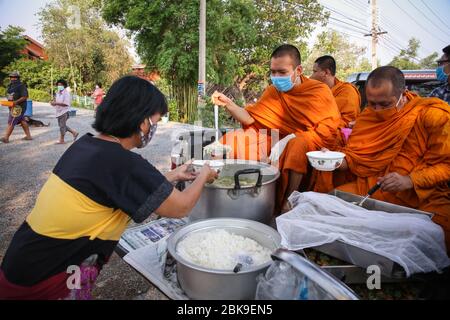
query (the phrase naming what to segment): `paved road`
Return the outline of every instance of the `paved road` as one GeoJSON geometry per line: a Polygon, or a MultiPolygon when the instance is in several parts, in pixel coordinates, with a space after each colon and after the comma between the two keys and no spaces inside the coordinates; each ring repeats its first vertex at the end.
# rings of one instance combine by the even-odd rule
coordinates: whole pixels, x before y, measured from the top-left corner
{"type": "MultiPolygon", "coordinates": [[[[9,144],[0,143],[0,260],[2,260],[8,245],[14,233],[23,221],[32,208],[39,192],[54,167],[61,156],[70,145],[54,145],[59,136],[59,131],[53,108],[47,104],[39,103],[34,103],[34,112],[33,119],[41,120],[45,123],[50,123],[49,127],[31,129],[34,141],[21,141],[24,134],[21,127],[17,127],[14,131],[9,144]]],[[[114,254],[110,262],[103,270],[98,280],[94,296],[100,299],[166,299],[163,295],[114,254]]],[[[164,172],[170,168],[170,151],[171,147],[170,138],[174,131],[189,127],[175,123],[167,123],[159,126],[157,134],[148,147],[143,150],[137,151],[152,163],[155,167],[164,172]]],[[[82,134],[95,133],[91,126],[93,119],[93,111],[85,110],[78,110],[76,117],[69,119],[68,125],[82,134]]],[[[0,106],[0,134],[3,136],[7,123],[8,109],[0,106]]],[[[69,133],[65,138],[69,143],[73,140],[69,133]]]]}

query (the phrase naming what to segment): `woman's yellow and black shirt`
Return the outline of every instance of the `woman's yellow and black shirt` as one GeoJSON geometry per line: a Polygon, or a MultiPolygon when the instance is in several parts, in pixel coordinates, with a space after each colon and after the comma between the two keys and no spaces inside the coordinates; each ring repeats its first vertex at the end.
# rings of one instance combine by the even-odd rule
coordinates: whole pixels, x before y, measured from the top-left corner
{"type": "Polygon", "coordinates": [[[98,254],[100,266],[108,260],[129,221],[142,222],[169,197],[173,190],[172,184],[168,182],[164,176],[146,160],[136,153],[124,149],[119,144],[98,139],[89,134],[77,141],[68,149],[57,164],[48,180],[43,187],[38,197],[34,208],[23,224],[15,234],[2,263],[1,270],[10,283],[21,286],[33,286],[60,273],[65,273],[70,265],[79,265],[92,254],[98,254]]]}

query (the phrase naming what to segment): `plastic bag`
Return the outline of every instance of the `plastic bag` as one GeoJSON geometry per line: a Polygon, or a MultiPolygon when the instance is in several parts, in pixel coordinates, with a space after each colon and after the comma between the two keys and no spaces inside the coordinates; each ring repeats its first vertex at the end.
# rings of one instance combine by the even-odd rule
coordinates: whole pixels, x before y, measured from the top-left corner
{"type": "Polygon", "coordinates": [[[370,211],[330,195],[311,192],[302,193],[294,192],[289,199],[294,209],[276,219],[277,228],[282,238],[282,246],[294,251],[318,246],[338,240],[343,242],[386,257],[396,262],[404,268],[408,276],[417,273],[437,272],[450,265],[450,260],[446,253],[444,233],[440,226],[431,221],[430,217],[421,214],[401,213],[389,213],[378,211],[370,211]]]}
{"type": "Polygon", "coordinates": [[[259,275],[255,300],[333,300],[333,297],[315,283],[306,277],[287,263],[279,261],[275,261],[269,268],[264,275],[259,275]]]}

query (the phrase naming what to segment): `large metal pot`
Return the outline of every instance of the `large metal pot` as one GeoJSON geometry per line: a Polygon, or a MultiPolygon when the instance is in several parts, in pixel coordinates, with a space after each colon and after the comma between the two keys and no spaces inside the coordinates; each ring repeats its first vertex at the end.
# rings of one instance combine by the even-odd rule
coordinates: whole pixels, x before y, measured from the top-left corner
{"type": "Polygon", "coordinates": [[[219,187],[214,184],[206,185],[198,202],[190,214],[190,218],[194,220],[210,218],[219,218],[226,217],[247,219],[270,224],[274,211],[276,191],[276,183],[280,175],[278,169],[268,164],[254,161],[236,160],[225,160],[225,165],[219,177],[233,177],[235,185],[227,187],[219,187]],[[241,186],[240,179],[247,178],[255,181],[255,186],[241,186]]]}
{"type": "Polygon", "coordinates": [[[237,235],[240,235],[254,240],[263,246],[268,248],[273,251],[280,247],[281,237],[276,230],[264,224],[249,220],[241,219],[219,218],[221,219],[210,219],[191,223],[179,229],[168,238],[168,251],[177,262],[177,275],[179,284],[189,298],[201,300],[249,300],[255,298],[257,283],[257,276],[267,270],[273,261],[268,261],[267,263],[243,270],[237,273],[225,270],[214,270],[201,267],[191,263],[182,258],[177,252],[177,246],[180,241],[190,234],[197,232],[202,232],[217,229],[223,229],[237,235]]]}

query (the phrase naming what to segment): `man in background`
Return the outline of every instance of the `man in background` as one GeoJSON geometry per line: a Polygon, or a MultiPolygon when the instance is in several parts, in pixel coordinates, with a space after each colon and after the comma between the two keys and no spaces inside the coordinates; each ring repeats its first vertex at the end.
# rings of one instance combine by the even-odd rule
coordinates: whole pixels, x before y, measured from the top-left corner
{"type": "Polygon", "coordinates": [[[450,105],[450,77],[449,79],[450,71],[450,45],[443,49],[444,54],[442,56],[437,62],[439,67],[436,69],[436,73],[438,80],[442,82],[443,84],[431,92],[430,97],[435,97],[445,101],[450,105]]]}
{"type": "Polygon", "coordinates": [[[0,139],[4,143],[9,143],[9,139],[13,131],[15,126],[19,124],[21,125],[26,135],[22,140],[32,140],[32,139],[28,123],[24,120],[24,115],[26,111],[28,95],[28,91],[26,85],[20,81],[20,76],[19,72],[15,71],[9,74],[10,82],[7,89],[7,96],[9,101],[12,102],[12,106],[10,108],[8,120],[8,125],[4,137],[0,139]]]}

